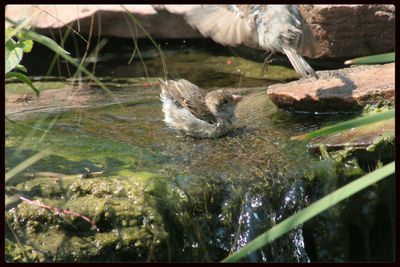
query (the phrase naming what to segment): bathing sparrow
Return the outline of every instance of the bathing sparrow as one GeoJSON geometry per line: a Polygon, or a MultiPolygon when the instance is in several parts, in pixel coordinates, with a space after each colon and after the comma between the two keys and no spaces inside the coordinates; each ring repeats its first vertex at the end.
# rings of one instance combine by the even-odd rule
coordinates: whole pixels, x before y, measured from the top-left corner
{"type": "Polygon", "coordinates": [[[214,91],[206,92],[197,86],[184,79],[176,80],[167,80],[165,81],[160,79],[159,83],[161,90],[160,97],[163,103],[162,110],[164,114],[164,121],[170,127],[182,131],[188,135],[193,137],[206,138],[216,138],[224,135],[232,129],[232,124],[235,119],[235,108],[237,103],[244,97],[232,94],[225,89],[221,89],[214,91]]]}

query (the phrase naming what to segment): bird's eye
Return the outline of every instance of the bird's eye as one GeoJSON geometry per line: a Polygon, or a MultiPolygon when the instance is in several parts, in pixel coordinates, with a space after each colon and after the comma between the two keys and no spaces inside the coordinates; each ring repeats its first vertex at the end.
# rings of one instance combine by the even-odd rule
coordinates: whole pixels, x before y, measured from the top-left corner
{"type": "Polygon", "coordinates": [[[229,103],[228,102],[228,99],[224,99],[222,103],[225,104],[229,103]]]}

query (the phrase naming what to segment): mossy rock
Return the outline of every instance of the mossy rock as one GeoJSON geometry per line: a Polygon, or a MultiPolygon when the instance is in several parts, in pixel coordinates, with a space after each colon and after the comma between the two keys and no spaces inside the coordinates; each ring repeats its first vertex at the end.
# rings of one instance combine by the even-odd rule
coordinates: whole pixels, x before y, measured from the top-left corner
{"type": "Polygon", "coordinates": [[[345,162],[354,158],[362,165],[370,163],[375,164],[379,161],[388,163],[394,159],[395,137],[394,130],[395,126],[394,119],[390,119],[351,129],[340,133],[314,139],[309,143],[308,147],[310,151],[317,154],[321,154],[320,146],[322,146],[335,158],[339,161],[345,162]]]}
{"type": "Polygon", "coordinates": [[[97,232],[91,224],[79,217],[69,215],[61,211],[57,213],[51,210],[24,202],[20,203],[17,207],[6,212],[6,219],[9,226],[24,245],[35,249],[30,250],[25,247],[21,253],[21,248],[15,249],[15,238],[9,228],[6,228],[7,247],[6,251],[7,257],[10,261],[45,261],[145,261],[149,258],[163,258],[158,253],[161,246],[165,245],[168,234],[164,228],[163,218],[157,207],[161,201],[167,208],[173,196],[164,178],[148,174],[138,173],[134,176],[106,178],[82,179],[71,177],[57,179],[53,178],[32,179],[17,185],[12,189],[29,198],[51,207],[75,212],[90,218],[98,228],[97,232]],[[33,256],[33,250],[42,256],[33,256]],[[29,255],[26,259],[22,254],[29,255]]]}

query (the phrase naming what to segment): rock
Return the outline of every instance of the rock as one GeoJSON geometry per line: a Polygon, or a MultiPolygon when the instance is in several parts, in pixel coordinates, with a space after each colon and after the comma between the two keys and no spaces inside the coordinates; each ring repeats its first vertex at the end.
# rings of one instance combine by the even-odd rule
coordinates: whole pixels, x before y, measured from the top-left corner
{"type": "MultiPolygon", "coordinates": [[[[82,35],[87,36],[91,31],[94,36],[100,35],[105,36],[129,38],[147,38],[147,35],[133,22],[120,5],[42,5],[38,7],[30,5],[7,5],[6,16],[15,21],[23,17],[30,17],[33,25],[39,33],[50,35],[54,28],[62,28],[66,29],[66,25],[71,27],[82,35]],[[90,28],[93,22],[93,29],[90,28]]],[[[181,15],[170,13],[166,11],[157,11],[150,5],[123,5],[141,23],[146,30],[153,38],[168,39],[183,38],[202,38],[201,34],[193,29],[186,23],[181,15]]]]}
{"type": "Polygon", "coordinates": [[[393,158],[394,154],[394,145],[390,146],[386,145],[394,142],[394,134],[395,126],[394,119],[387,120],[381,121],[355,128],[336,134],[328,136],[315,138],[308,145],[308,147],[311,152],[319,154],[320,152],[319,145],[323,144],[328,152],[333,151],[346,149],[355,151],[355,150],[379,154],[381,156],[387,155],[393,158]],[[379,149],[383,146],[386,149],[379,149]],[[388,149],[389,146],[392,149],[388,149]]]}
{"type": "MultiPolygon", "coordinates": [[[[338,262],[361,261],[369,262],[380,261],[389,261],[393,260],[393,233],[383,234],[377,230],[377,225],[386,225],[381,229],[394,229],[395,225],[393,213],[395,175],[393,174],[383,180],[368,187],[324,212],[323,216],[318,216],[305,224],[305,228],[309,231],[312,242],[317,247],[330,248],[326,250],[315,250],[314,262],[338,262]],[[356,246],[357,254],[352,254],[356,246]],[[386,249],[380,249],[383,245],[386,249]]],[[[308,145],[309,151],[321,155],[319,164],[330,170],[320,172],[316,171],[312,187],[312,195],[314,200],[319,199],[341,186],[357,179],[361,176],[395,160],[395,118],[355,128],[325,137],[313,138],[308,145]],[[324,145],[320,151],[320,144],[324,145]]]]}
{"type": "MultiPolygon", "coordinates": [[[[314,58],[349,58],[394,51],[395,45],[395,5],[299,5],[299,9],[308,24],[317,42],[314,58]]],[[[137,38],[147,38],[145,34],[132,23],[125,10],[120,5],[43,5],[39,7],[31,5],[7,5],[6,12],[6,17],[16,20],[21,17],[28,17],[32,19],[32,24],[38,32],[50,35],[53,29],[63,27],[68,24],[82,35],[89,35],[92,22],[94,23],[92,31],[93,35],[132,38],[133,33],[137,38]],[[98,29],[101,24],[101,31],[98,29]]],[[[182,15],[192,9],[196,5],[125,5],[126,9],[133,14],[153,38],[173,39],[204,38],[198,31],[191,28],[185,21],[182,15]]]]}
{"type": "MultiPolygon", "coordinates": [[[[26,188],[26,198],[35,200],[43,205],[26,202],[22,202],[14,209],[5,213],[9,226],[7,236],[11,228],[18,234],[24,236],[28,242],[24,243],[24,247],[33,246],[33,250],[25,253],[17,250],[7,249],[7,258],[13,262],[18,262],[18,254],[26,254],[28,262],[36,262],[109,261],[145,261],[150,255],[163,259],[164,255],[160,251],[160,247],[167,242],[168,234],[163,227],[163,215],[156,205],[157,201],[168,201],[166,188],[167,184],[165,180],[149,173],[136,173],[136,177],[115,177],[115,179],[100,178],[92,179],[80,179],[76,176],[70,175],[57,179],[49,177],[36,177],[19,184],[15,187],[10,188],[18,191],[21,186],[26,188]],[[99,231],[95,230],[87,221],[83,220],[81,216],[86,216],[96,223],[99,231]],[[50,208],[58,208],[59,213],[55,212],[50,208]],[[72,212],[76,215],[66,214],[66,210],[72,212]],[[63,199],[58,199],[57,195],[64,195],[63,199]]],[[[14,245],[10,237],[8,246],[14,245]]]]}
{"type": "Polygon", "coordinates": [[[269,87],[267,93],[274,104],[281,108],[294,111],[313,112],[329,112],[352,111],[360,110],[368,105],[378,106],[384,104],[392,105],[394,103],[395,87],[395,63],[389,63],[391,64],[379,65],[361,66],[330,71],[318,71],[320,78],[317,80],[313,78],[303,79],[284,84],[276,84],[269,87]]]}
{"type": "MultiPolygon", "coordinates": [[[[102,12],[106,11],[115,14],[113,15],[119,14],[118,17],[113,18],[119,20],[124,9],[119,5],[42,5],[38,6],[28,5],[8,5],[6,11],[6,16],[15,21],[25,17],[30,19],[33,27],[40,28],[57,28],[62,27],[74,21],[86,18],[98,12],[102,12]]],[[[126,9],[133,13],[140,15],[153,15],[158,12],[150,5],[124,5],[126,9]]],[[[81,30],[85,30],[88,25],[78,25],[82,26],[81,30]]]]}
{"type": "Polygon", "coordinates": [[[299,9],[307,22],[317,42],[315,54],[315,58],[350,58],[395,51],[395,5],[299,5],[299,9]]]}

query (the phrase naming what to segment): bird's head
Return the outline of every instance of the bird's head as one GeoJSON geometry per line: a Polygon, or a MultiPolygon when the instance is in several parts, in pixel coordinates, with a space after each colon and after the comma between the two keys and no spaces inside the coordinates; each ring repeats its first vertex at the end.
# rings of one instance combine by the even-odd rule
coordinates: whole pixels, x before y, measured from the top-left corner
{"type": "Polygon", "coordinates": [[[210,92],[205,96],[205,102],[208,108],[213,114],[217,118],[226,120],[233,121],[235,112],[235,108],[237,104],[243,97],[238,95],[230,94],[227,90],[222,89],[210,92]]]}

